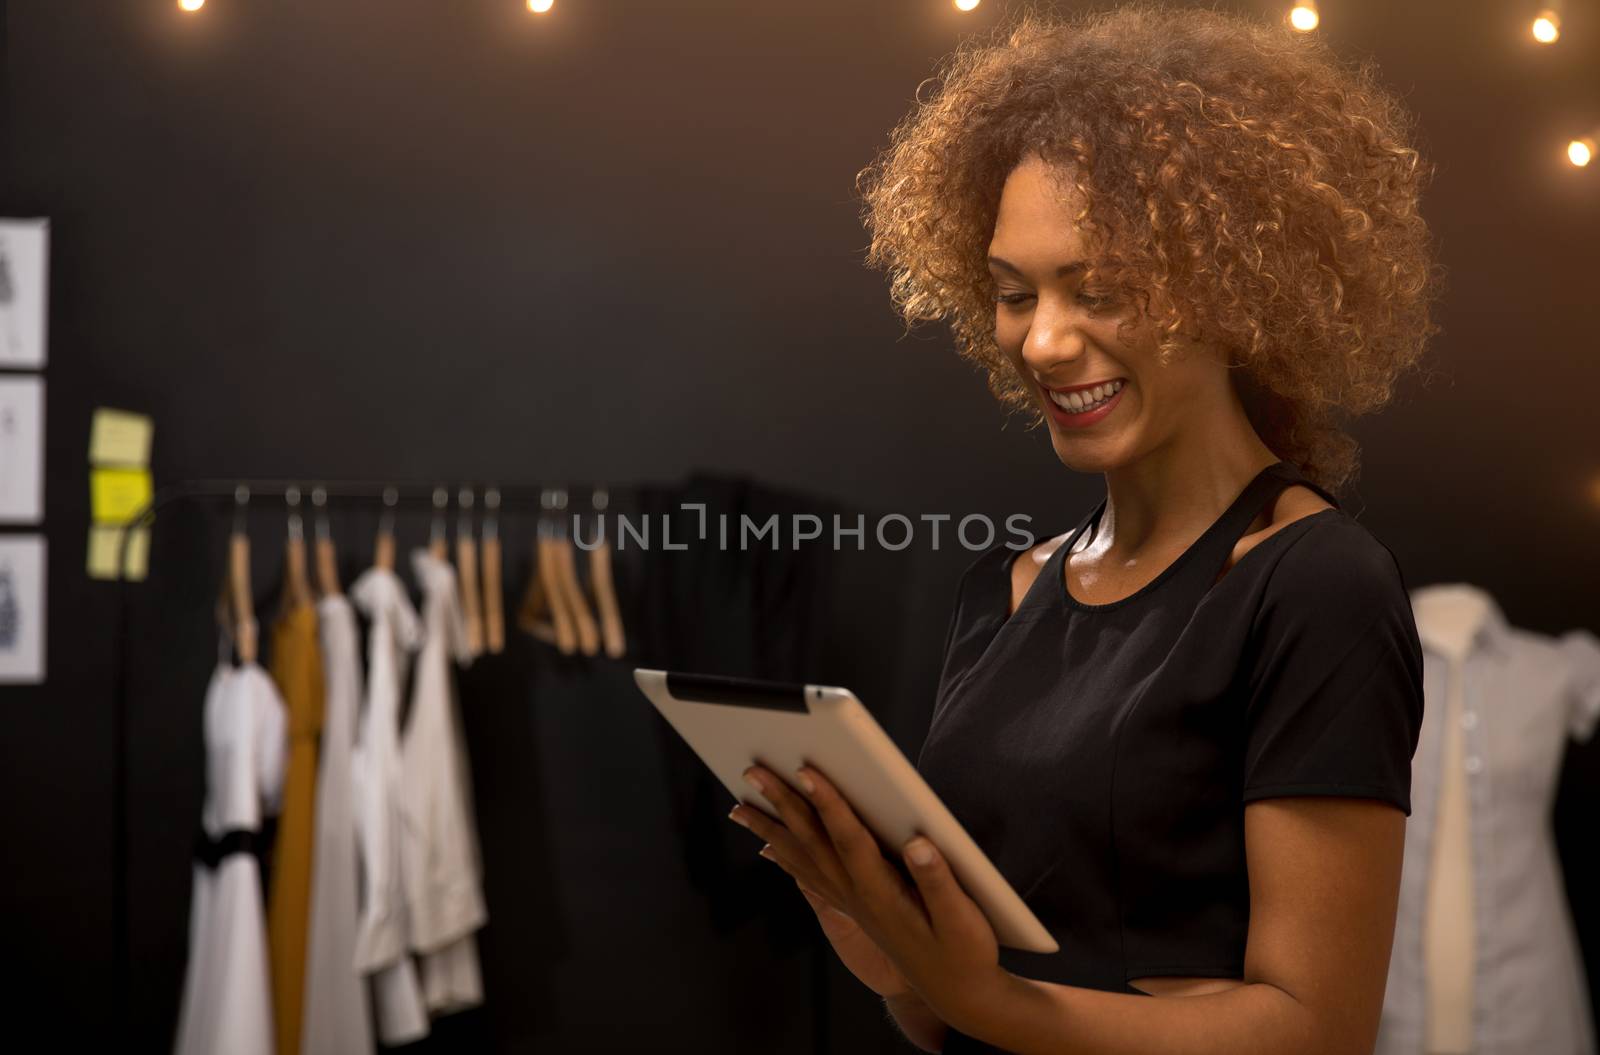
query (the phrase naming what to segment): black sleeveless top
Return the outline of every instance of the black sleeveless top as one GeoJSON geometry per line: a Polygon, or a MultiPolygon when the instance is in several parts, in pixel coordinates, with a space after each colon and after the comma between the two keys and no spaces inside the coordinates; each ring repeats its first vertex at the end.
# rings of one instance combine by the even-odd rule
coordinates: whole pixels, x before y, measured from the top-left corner
{"type": "MultiPolygon", "coordinates": [[[[972,562],[959,583],[930,730],[916,763],[919,771],[1061,945],[1054,955],[1000,949],[1001,966],[1022,977],[1132,994],[1128,981],[1149,976],[1241,977],[1249,918],[1243,808],[1251,801],[1278,796],[1327,795],[1378,798],[1409,814],[1410,765],[1423,715],[1422,653],[1405,583],[1393,553],[1289,463],[1263,468],[1212,526],[1161,574],[1128,598],[1102,605],[1080,604],[1066,589],[1063,563],[1085,530],[1100,523],[1104,498],[1053,553],[1010,618],[1011,564],[1019,550],[1001,543],[972,562]],[[1217,581],[1238,538],[1283,486],[1306,484],[1334,506],[1292,522],[1259,542],[1217,581]]],[[[944,1053],[998,1051],[952,1028],[944,1053]]]]}

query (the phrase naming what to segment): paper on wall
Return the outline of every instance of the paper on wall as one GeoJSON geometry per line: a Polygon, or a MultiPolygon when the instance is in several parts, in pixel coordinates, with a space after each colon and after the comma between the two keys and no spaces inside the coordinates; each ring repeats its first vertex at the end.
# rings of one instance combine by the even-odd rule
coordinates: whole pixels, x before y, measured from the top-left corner
{"type": "Polygon", "coordinates": [[[0,376],[0,523],[38,523],[43,517],[43,474],[45,389],[43,378],[35,376],[0,376]]]}
{"type": "Polygon", "coordinates": [[[46,547],[43,535],[0,535],[0,683],[11,684],[39,683],[45,679],[46,594],[45,589],[46,547]]]}

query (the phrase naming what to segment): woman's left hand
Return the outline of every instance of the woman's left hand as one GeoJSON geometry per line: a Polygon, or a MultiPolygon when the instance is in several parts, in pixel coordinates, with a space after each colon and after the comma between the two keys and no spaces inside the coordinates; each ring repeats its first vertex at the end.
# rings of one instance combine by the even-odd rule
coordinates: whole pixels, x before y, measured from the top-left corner
{"type": "Polygon", "coordinates": [[[744,772],[746,781],[756,783],[780,815],[778,820],[752,804],[737,807],[731,816],[770,844],[761,854],[779,865],[803,888],[810,889],[854,919],[893,962],[930,1008],[948,1023],[965,1019],[1002,979],[996,935],[983,912],[960,885],[941,853],[922,835],[909,840],[901,850],[915,885],[909,885],[884,855],[877,840],[833,784],[809,764],[798,771],[796,790],[760,762],[744,772]],[[923,863],[915,855],[924,847],[929,855],[923,863]]]}

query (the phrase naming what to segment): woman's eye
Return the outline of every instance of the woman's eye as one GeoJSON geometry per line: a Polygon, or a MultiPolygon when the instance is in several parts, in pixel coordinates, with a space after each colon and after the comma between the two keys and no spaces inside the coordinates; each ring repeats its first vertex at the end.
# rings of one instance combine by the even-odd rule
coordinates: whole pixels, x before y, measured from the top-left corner
{"type": "MultiPolygon", "coordinates": [[[[1107,296],[1102,296],[1080,293],[1078,297],[1079,302],[1092,310],[1107,307],[1113,299],[1107,296]]],[[[1016,305],[1031,297],[1031,294],[1021,293],[1013,293],[1011,294],[1001,294],[996,297],[997,303],[1008,305],[1016,305]]]]}

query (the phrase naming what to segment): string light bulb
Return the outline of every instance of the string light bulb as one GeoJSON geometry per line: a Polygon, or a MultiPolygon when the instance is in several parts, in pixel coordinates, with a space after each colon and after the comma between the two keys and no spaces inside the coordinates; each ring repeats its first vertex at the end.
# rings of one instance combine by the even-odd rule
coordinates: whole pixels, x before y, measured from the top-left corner
{"type": "Polygon", "coordinates": [[[191,13],[199,11],[204,5],[205,0],[178,0],[178,6],[181,10],[191,13]]]}
{"type": "Polygon", "coordinates": [[[1555,11],[1547,9],[1540,12],[1531,25],[1531,34],[1536,41],[1542,44],[1554,43],[1560,36],[1560,19],[1555,11]]]}
{"type": "Polygon", "coordinates": [[[1296,30],[1302,32],[1310,32],[1316,28],[1321,20],[1314,0],[1301,0],[1290,10],[1288,18],[1290,25],[1296,30]]]}
{"type": "Polygon", "coordinates": [[[1586,137],[1573,140],[1568,144],[1567,155],[1570,162],[1577,167],[1584,167],[1588,165],[1596,153],[1596,142],[1594,138],[1586,137]]]}
{"type": "Polygon", "coordinates": [[[959,10],[965,12],[969,12],[975,9],[979,4],[980,0],[954,0],[954,6],[959,10]]]}
{"type": "Polygon", "coordinates": [[[527,0],[527,7],[530,12],[537,13],[544,13],[550,11],[553,5],[553,0],[527,0]]]}

